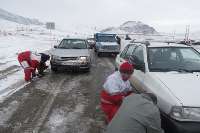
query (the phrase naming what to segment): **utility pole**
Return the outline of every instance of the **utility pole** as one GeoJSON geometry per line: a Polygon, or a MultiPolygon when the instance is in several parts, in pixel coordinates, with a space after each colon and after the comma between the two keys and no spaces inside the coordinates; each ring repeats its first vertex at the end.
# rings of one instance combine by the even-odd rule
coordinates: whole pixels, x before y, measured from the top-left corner
{"type": "Polygon", "coordinates": [[[187,25],[186,28],[185,38],[185,42],[189,43],[187,42],[189,42],[189,37],[190,29],[190,25],[187,25]]]}

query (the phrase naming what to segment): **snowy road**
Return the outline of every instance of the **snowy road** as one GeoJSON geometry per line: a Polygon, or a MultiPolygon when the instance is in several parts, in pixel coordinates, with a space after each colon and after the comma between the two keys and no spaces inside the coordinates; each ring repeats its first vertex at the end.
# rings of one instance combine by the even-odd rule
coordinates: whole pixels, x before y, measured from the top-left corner
{"type": "Polygon", "coordinates": [[[99,106],[99,93],[101,89],[101,86],[107,76],[114,71],[114,57],[105,57],[97,58],[93,52],[93,62],[92,67],[90,73],[73,73],[67,72],[53,73],[49,70],[48,74],[39,80],[35,81],[24,88],[21,89],[13,94],[9,97],[2,103],[0,103],[0,132],[7,133],[74,133],[101,133],[105,126],[104,118],[99,106]]]}

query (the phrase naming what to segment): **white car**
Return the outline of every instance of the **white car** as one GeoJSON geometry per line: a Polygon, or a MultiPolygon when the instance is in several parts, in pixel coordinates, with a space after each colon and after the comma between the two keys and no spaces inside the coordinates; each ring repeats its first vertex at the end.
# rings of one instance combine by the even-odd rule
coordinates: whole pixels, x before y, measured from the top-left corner
{"type": "Polygon", "coordinates": [[[125,61],[129,61],[135,65],[135,70],[130,80],[134,87],[139,91],[146,91],[152,93],[156,95],[158,100],[158,106],[160,109],[163,120],[163,125],[162,123],[164,129],[171,129],[170,133],[200,133],[200,53],[193,48],[192,47],[180,44],[151,42],[153,43],[139,43],[131,44],[127,45],[123,51],[117,56],[116,61],[116,68],[119,68],[120,64],[125,61]]]}

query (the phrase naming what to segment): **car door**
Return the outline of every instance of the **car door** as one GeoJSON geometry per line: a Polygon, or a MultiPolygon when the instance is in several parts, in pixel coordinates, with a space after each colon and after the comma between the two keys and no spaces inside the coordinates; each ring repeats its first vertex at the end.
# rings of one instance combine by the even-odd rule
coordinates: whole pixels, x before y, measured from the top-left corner
{"type": "Polygon", "coordinates": [[[120,65],[129,59],[129,57],[133,54],[134,48],[135,50],[136,45],[128,45],[122,52],[119,56],[119,58],[118,56],[116,62],[118,63],[116,64],[118,69],[120,65]]]}
{"type": "MultiPolygon", "coordinates": [[[[135,68],[134,71],[134,72],[130,80],[130,81],[135,88],[140,92],[144,91],[144,87],[143,82],[144,84],[145,71],[139,70],[135,68]]],[[[133,56],[137,57],[137,59],[141,62],[145,62],[144,59],[144,54],[145,54],[143,46],[139,45],[140,46],[137,46],[133,52],[133,56]]]]}

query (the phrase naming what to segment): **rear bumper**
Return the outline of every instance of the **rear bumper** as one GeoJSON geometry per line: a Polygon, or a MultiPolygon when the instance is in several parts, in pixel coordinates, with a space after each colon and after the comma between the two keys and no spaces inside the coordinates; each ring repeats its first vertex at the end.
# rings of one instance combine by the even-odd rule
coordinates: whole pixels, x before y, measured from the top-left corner
{"type": "Polygon", "coordinates": [[[166,131],[166,133],[200,133],[200,122],[183,122],[175,120],[171,118],[167,115],[163,113],[161,113],[162,119],[162,126],[166,131]]]}
{"type": "Polygon", "coordinates": [[[119,54],[119,51],[110,51],[102,50],[98,50],[98,53],[106,53],[119,54]]]}

